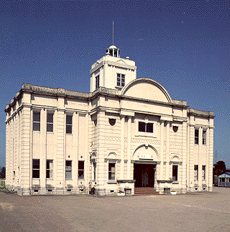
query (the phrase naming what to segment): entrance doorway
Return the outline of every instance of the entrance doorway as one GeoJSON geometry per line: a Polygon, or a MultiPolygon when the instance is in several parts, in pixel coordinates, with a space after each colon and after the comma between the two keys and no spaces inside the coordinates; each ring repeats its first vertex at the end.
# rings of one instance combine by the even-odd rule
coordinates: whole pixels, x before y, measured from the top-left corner
{"type": "Polygon", "coordinates": [[[136,180],[135,185],[135,187],[154,187],[155,171],[156,164],[144,164],[134,163],[134,179],[136,180]]]}

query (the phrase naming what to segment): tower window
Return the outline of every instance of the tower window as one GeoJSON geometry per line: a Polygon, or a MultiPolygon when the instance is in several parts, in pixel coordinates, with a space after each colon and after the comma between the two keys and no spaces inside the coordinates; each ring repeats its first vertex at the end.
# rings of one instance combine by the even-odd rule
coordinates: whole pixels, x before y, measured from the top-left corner
{"type": "Polygon", "coordinates": [[[96,87],[95,85],[96,89],[99,88],[100,84],[100,76],[98,76],[100,75],[96,76],[96,87]]]}
{"type": "Polygon", "coordinates": [[[121,87],[125,86],[125,75],[123,74],[119,74],[118,72],[117,77],[117,86],[121,86],[121,87]]]}

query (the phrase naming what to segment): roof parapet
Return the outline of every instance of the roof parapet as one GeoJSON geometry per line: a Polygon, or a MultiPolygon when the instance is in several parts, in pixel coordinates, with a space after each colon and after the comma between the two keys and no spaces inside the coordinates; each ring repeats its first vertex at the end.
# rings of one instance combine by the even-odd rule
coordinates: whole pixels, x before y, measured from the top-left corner
{"type": "Polygon", "coordinates": [[[215,116],[214,116],[212,111],[208,111],[196,110],[192,108],[188,109],[188,116],[199,116],[209,118],[215,118],[215,116]]]}

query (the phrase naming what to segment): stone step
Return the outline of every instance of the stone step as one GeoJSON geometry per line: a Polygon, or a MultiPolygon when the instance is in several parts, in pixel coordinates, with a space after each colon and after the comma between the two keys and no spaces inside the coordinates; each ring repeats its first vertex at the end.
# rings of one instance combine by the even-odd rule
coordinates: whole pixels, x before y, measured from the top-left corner
{"type": "Polygon", "coordinates": [[[158,191],[157,193],[156,190],[152,187],[135,187],[134,190],[134,195],[159,195],[158,191]]]}

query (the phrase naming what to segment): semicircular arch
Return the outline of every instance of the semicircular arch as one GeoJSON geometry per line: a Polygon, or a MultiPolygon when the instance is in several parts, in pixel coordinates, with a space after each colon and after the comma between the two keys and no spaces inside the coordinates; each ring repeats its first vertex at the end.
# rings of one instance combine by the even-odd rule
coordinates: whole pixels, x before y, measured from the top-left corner
{"type": "Polygon", "coordinates": [[[156,148],[151,145],[141,144],[143,145],[138,146],[133,153],[133,155],[132,159],[135,160],[139,160],[143,159],[146,160],[150,160],[158,162],[159,160],[159,154],[156,148]]]}
{"type": "Polygon", "coordinates": [[[173,101],[172,100],[168,92],[167,91],[161,84],[154,80],[147,78],[140,78],[134,80],[129,83],[122,89],[121,94],[121,95],[126,96],[124,95],[129,96],[138,97],[146,99],[154,100],[171,103],[173,101]]]}

